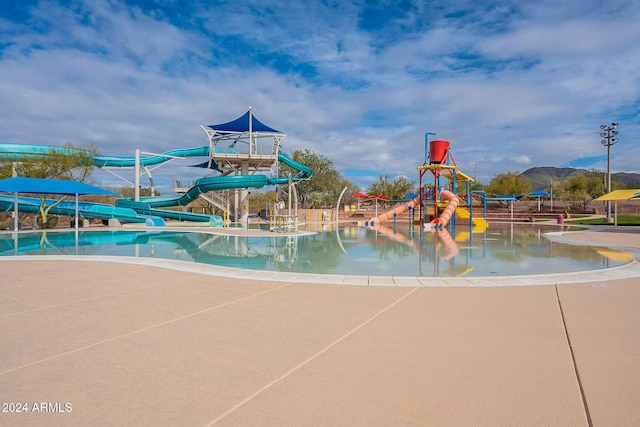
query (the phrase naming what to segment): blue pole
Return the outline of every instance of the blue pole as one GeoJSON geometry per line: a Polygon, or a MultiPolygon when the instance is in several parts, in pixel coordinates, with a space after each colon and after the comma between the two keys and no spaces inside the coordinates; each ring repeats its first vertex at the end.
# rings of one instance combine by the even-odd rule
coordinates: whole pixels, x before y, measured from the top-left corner
{"type": "Polygon", "coordinates": [[[426,132],[425,135],[425,155],[424,164],[428,163],[427,162],[428,154],[428,137],[429,135],[433,135],[435,136],[436,134],[432,132],[426,132]]]}

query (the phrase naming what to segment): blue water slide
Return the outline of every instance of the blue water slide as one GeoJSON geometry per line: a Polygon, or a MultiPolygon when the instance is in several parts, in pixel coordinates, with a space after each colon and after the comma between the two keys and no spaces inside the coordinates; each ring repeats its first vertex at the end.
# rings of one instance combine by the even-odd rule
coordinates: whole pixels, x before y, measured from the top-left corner
{"type": "MultiPolygon", "coordinates": [[[[294,182],[302,180],[310,179],[312,175],[312,171],[309,167],[298,162],[292,159],[284,153],[280,152],[278,154],[278,161],[279,161],[296,170],[299,171],[299,174],[291,178],[294,182]]],[[[288,177],[281,177],[277,178],[270,178],[267,180],[267,184],[272,185],[280,185],[288,183],[288,177]]]]}
{"type": "Polygon", "coordinates": [[[18,161],[27,158],[33,158],[49,156],[53,153],[58,153],[66,155],[71,155],[75,154],[80,155],[85,155],[88,151],[80,149],[73,149],[65,147],[61,147],[41,145],[27,144],[4,143],[0,143],[0,159],[14,161],[12,160],[18,161]]]}
{"type": "MultiPolygon", "coordinates": [[[[200,194],[209,192],[229,189],[250,188],[261,188],[267,185],[282,185],[288,182],[289,177],[268,178],[264,175],[251,175],[220,176],[203,178],[196,181],[192,187],[184,194],[176,196],[159,196],[143,197],[136,201],[132,198],[121,198],[116,200],[116,206],[131,208],[141,213],[147,213],[151,214],[153,208],[157,208],[175,206],[185,206],[198,198],[200,194]]],[[[292,159],[283,153],[278,153],[278,160],[300,172],[291,178],[294,182],[309,178],[313,175],[310,168],[292,159]]],[[[155,214],[159,214],[156,210],[155,214]]]]}
{"type": "MultiPolygon", "coordinates": [[[[289,177],[268,178],[264,175],[242,175],[238,176],[223,176],[203,178],[199,180],[183,195],[169,196],[145,197],[136,202],[131,198],[116,199],[116,208],[133,209],[143,217],[147,216],[194,221],[207,221],[214,225],[221,225],[222,219],[218,216],[183,212],[160,210],[155,208],[187,205],[201,194],[211,191],[244,188],[261,188],[267,185],[283,185],[288,183],[289,177]]],[[[116,156],[94,155],[86,150],[72,148],[27,144],[0,143],[0,159],[15,160],[49,155],[53,152],[69,155],[77,154],[81,155],[92,154],[96,167],[135,167],[135,156],[116,156]]],[[[170,150],[158,155],[141,156],[139,161],[142,166],[149,166],[163,163],[178,157],[208,157],[210,153],[210,146],[170,150]]],[[[90,203],[84,202],[87,206],[80,214],[88,218],[114,218],[124,222],[146,222],[126,211],[107,212],[105,206],[111,205],[96,204],[95,208],[89,208],[90,203]]],[[[277,160],[300,172],[291,178],[294,182],[310,178],[313,170],[280,152],[277,160]]],[[[27,202],[26,198],[21,198],[24,202],[25,208],[20,204],[20,210],[32,212],[33,206],[40,203],[39,199],[32,199],[34,202],[27,202]]],[[[236,152],[229,148],[216,148],[216,152],[236,152]]],[[[65,210],[58,206],[60,212],[65,210]]]]}
{"type": "MultiPolygon", "coordinates": [[[[53,152],[69,155],[90,153],[93,157],[97,167],[135,167],[135,156],[118,156],[96,155],[86,150],[72,148],[27,144],[0,143],[0,159],[11,160],[20,160],[25,158],[49,155],[53,152]]],[[[210,146],[171,150],[157,155],[140,157],[140,165],[145,166],[156,165],[170,160],[177,157],[208,157],[210,153],[210,146]]],[[[292,178],[296,180],[311,178],[312,172],[310,168],[292,159],[280,151],[277,156],[279,161],[299,171],[300,174],[292,178]]],[[[269,178],[266,184],[273,185],[287,184],[288,177],[269,178]]],[[[228,148],[216,148],[216,152],[224,153],[229,152],[235,153],[235,150],[228,148]]],[[[231,182],[227,181],[217,189],[230,189],[231,182]]],[[[247,188],[239,179],[240,186],[235,188],[247,188]]]]}
{"type": "MultiPolygon", "coordinates": [[[[29,144],[0,143],[0,159],[11,160],[18,160],[35,157],[52,155],[50,153],[58,153],[66,155],[89,155],[93,158],[95,166],[100,167],[135,167],[135,156],[94,155],[94,153],[83,149],[63,147],[29,144]]],[[[210,153],[210,147],[208,146],[170,150],[160,154],[154,155],[147,155],[139,157],[141,166],[150,166],[166,162],[175,158],[198,157],[209,157],[210,153]]],[[[216,148],[215,152],[227,152],[233,149],[225,148],[216,148]]]]}
{"type": "MultiPolygon", "coordinates": [[[[140,164],[143,166],[149,166],[163,163],[175,158],[196,157],[208,157],[210,153],[210,146],[202,146],[204,147],[199,147],[183,149],[178,149],[167,151],[161,154],[149,156],[140,156],[140,164]]],[[[117,156],[95,155],[94,157],[95,165],[99,167],[135,167],[135,156],[117,156]]]]}
{"type": "MultiPolygon", "coordinates": [[[[111,205],[91,202],[78,202],[78,215],[82,218],[116,219],[124,223],[147,223],[162,218],[150,218],[150,216],[141,214],[129,208],[115,207],[111,205]]],[[[40,212],[41,199],[26,197],[18,197],[18,207],[20,212],[36,213],[40,212]]],[[[55,215],[75,216],[76,208],[75,201],[65,201],[61,202],[52,208],[49,213],[55,215]]],[[[0,211],[14,211],[15,196],[0,195],[0,211]]],[[[51,199],[46,199],[46,206],[52,206],[57,200],[51,199]]]]}

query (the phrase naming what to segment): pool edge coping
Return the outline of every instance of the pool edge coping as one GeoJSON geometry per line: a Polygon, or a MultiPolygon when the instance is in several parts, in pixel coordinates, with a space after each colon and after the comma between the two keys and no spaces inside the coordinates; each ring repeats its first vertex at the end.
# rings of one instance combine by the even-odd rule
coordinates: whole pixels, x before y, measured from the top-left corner
{"type": "MultiPolygon", "coordinates": [[[[560,231],[545,233],[546,237],[553,241],[580,246],[603,247],[627,251],[633,255],[634,260],[619,266],[575,272],[528,275],[461,277],[401,276],[373,276],[279,272],[275,271],[253,270],[197,263],[189,261],[120,256],[80,255],[17,255],[6,257],[0,257],[0,262],[12,261],[32,261],[36,260],[57,261],[106,262],[140,265],[219,277],[274,282],[331,284],[338,285],[392,286],[413,287],[488,287],[511,286],[533,286],[597,282],[620,279],[640,278],[640,249],[621,246],[613,243],[601,244],[571,238],[566,236],[586,230],[577,231],[560,231]]],[[[190,231],[203,231],[191,229],[190,231]]]]}

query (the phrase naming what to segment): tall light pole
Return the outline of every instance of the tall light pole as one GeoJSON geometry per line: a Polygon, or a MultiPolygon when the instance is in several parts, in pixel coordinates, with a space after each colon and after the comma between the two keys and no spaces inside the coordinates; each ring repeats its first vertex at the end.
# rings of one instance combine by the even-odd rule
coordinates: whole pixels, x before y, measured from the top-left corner
{"type": "MultiPolygon", "coordinates": [[[[611,146],[618,142],[618,138],[615,136],[619,133],[615,129],[619,124],[614,122],[610,126],[604,125],[604,124],[600,126],[601,131],[600,135],[603,139],[601,140],[601,144],[607,147],[607,193],[611,193],[611,181],[610,160],[610,156],[611,146]]],[[[611,216],[611,202],[607,200],[607,207],[606,222],[610,223],[614,222],[611,216]]]]}
{"type": "Polygon", "coordinates": [[[425,135],[425,155],[424,164],[428,163],[427,162],[428,150],[428,136],[431,135],[435,136],[436,134],[432,132],[426,132],[425,135]]]}

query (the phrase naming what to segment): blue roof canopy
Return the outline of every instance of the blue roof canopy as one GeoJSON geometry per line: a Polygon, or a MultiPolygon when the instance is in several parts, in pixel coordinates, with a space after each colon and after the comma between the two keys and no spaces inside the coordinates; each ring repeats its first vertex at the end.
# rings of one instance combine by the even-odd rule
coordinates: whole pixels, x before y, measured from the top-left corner
{"type": "Polygon", "coordinates": [[[519,195],[508,195],[496,194],[496,197],[494,198],[489,198],[486,200],[519,200],[524,196],[523,194],[519,195]]]}
{"type": "Polygon", "coordinates": [[[529,196],[546,197],[550,196],[550,193],[547,192],[542,190],[536,190],[530,193],[529,192],[529,196]]]}
{"type": "Polygon", "coordinates": [[[68,195],[81,195],[92,194],[117,195],[117,193],[77,181],[32,178],[20,177],[15,177],[0,181],[0,192],[17,193],[55,194],[68,195]]]}
{"type": "Polygon", "coordinates": [[[251,131],[253,132],[276,133],[282,133],[260,122],[254,115],[247,111],[244,115],[232,121],[225,123],[214,125],[208,125],[208,127],[216,131],[234,133],[242,133],[251,131]],[[251,118],[251,128],[250,125],[250,116],[251,118]]]}

